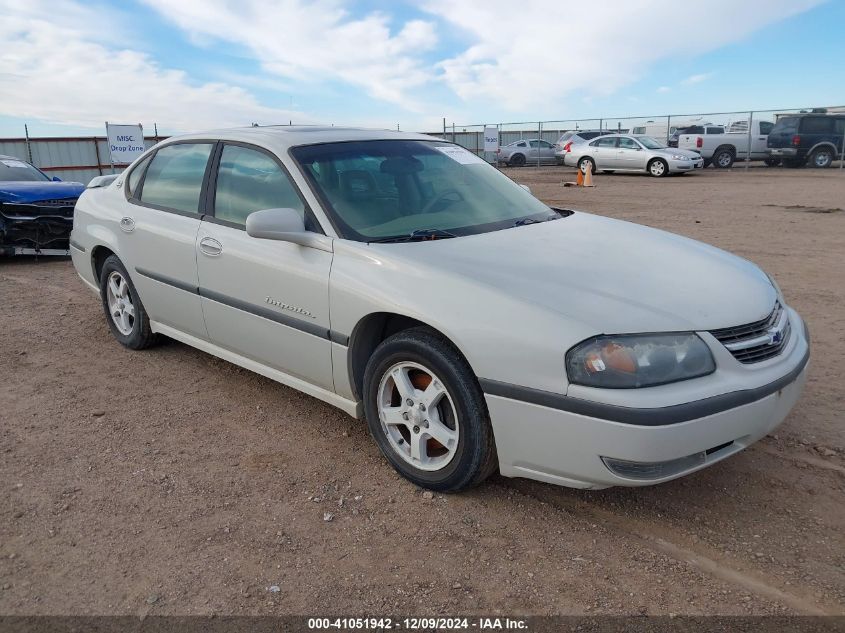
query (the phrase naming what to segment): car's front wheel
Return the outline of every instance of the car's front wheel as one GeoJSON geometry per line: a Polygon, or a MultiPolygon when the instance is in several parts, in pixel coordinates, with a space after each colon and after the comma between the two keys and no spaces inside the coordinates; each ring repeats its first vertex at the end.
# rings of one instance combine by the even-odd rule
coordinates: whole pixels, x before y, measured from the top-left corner
{"type": "Polygon", "coordinates": [[[485,401],[477,381],[467,362],[453,345],[437,333],[426,328],[415,328],[395,334],[381,343],[370,358],[364,376],[364,399],[365,413],[370,431],[380,449],[392,466],[407,479],[419,486],[442,492],[455,492],[478,484],[495,470],[497,462],[492,430],[485,401]]]}
{"type": "Polygon", "coordinates": [[[660,177],[667,176],[669,172],[668,164],[662,159],[657,158],[652,160],[648,165],[648,171],[651,176],[656,177],[660,177]]]}
{"type": "Polygon", "coordinates": [[[830,167],[834,159],[833,151],[830,148],[824,147],[816,150],[810,155],[810,164],[815,168],[826,168],[830,167]]]}
{"type": "Polygon", "coordinates": [[[149,347],[155,343],[157,338],[150,328],[149,319],[135,287],[120,259],[114,255],[110,255],[103,264],[100,275],[100,287],[103,306],[109,328],[116,339],[124,346],[137,350],[149,347]]]}
{"type": "Polygon", "coordinates": [[[585,175],[589,169],[592,174],[596,174],[596,165],[593,159],[589,157],[584,157],[578,163],[580,171],[585,175]]]}

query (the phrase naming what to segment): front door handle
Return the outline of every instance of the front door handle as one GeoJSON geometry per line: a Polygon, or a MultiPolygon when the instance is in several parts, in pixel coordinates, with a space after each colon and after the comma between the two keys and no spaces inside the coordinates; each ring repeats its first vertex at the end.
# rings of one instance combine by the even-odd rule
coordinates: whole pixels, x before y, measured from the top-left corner
{"type": "Polygon", "coordinates": [[[120,220],[119,225],[121,230],[128,233],[134,231],[135,227],[135,221],[131,217],[125,216],[120,220]]]}
{"type": "Polygon", "coordinates": [[[205,237],[200,240],[199,247],[204,254],[210,256],[219,256],[222,252],[222,244],[216,239],[208,237],[205,237]]]}

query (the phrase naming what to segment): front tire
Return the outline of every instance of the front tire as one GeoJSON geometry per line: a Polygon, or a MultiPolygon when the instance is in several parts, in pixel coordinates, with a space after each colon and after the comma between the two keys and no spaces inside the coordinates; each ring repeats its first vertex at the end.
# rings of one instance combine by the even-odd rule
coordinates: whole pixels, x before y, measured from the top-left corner
{"type": "Polygon", "coordinates": [[[441,492],[456,492],[479,484],[496,469],[497,461],[492,429],[485,401],[477,380],[467,362],[453,345],[439,334],[427,328],[415,328],[394,334],[379,345],[368,362],[364,377],[364,409],[369,429],[381,451],[390,463],[401,475],[418,486],[441,492]]]}
{"type": "Polygon", "coordinates": [[[669,168],[667,163],[662,159],[657,158],[652,160],[648,165],[647,169],[649,174],[654,177],[664,177],[669,175],[669,168]]]}
{"type": "Polygon", "coordinates": [[[810,155],[809,164],[815,168],[827,168],[831,166],[834,159],[833,151],[829,148],[823,147],[816,150],[810,155]]]}
{"type": "Polygon", "coordinates": [[[131,349],[138,350],[153,346],[157,341],[157,336],[151,331],[149,319],[135,287],[120,259],[115,255],[110,255],[103,264],[100,275],[100,293],[107,322],[112,333],[119,343],[131,349]]]}

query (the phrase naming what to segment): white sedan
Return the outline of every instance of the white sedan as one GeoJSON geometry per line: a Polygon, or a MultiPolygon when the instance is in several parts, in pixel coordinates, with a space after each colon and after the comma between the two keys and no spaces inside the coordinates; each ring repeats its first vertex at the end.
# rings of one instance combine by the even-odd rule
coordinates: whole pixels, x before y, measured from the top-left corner
{"type": "Polygon", "coordinates": [[[610,134],[579,144],[567,144],[562,147],[563,163],[576,166],[584,173],[589,169],[594,173],[598,170],[608,173],[618,172],[635,172],[646,173],[655,177],[661,177],[676,173],[690,172],[703,168],[704,162],[699,153],[689,150],[670,148],[649,136],[637,135],[610,134]]]}
{"type": "MultiPolygon", "coordinates": [[[[550,208],[475,155],[458,146],[423,135],[335,128],[258,127],[180,136],[159,143],[114,180],[86,190],[77,205],[70,247],[78,275],[101,299],[108,325],[118,342],[134,350],[149,347],[163,334],[323,400],[365,421],[388,462],[411,482],[437,491],[457,491],[478,483],[493,472],[582,488],[653,484],[699,470],[743,449],[779,425],[802,393],[809,356],[808,331],[772,280],[754,264],[704,244],[663,232],[578,211],[550,208]]],[[[131,398],[131,386],[115,387],[115,397],[131,398]]]]}

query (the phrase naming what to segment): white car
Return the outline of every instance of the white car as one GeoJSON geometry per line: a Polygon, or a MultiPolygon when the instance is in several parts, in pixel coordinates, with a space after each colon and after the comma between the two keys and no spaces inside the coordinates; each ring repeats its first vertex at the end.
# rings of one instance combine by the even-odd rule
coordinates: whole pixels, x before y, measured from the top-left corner
{"type": "Polygon", "coordinates": [[[655,139],[647,136],[620,134],[609,134],[581,144],[565,147],[566,155],[572,158],[565,158],[565,163],[574,165],[584,173],[589,169],[594,174],[598,169],[605,173],[624,172],[635,172],[646,173],[654,177],[665,177],[671,174],[692,172],[703,167],[705,161],[695,152],[682,149],[669,148],[655,139]]]}
{"type": "Polygon", "coordinates": [[[779,425],[802,392],[809,355],[808,335],[800,316],[786,304],[776,284],[754,264],[704,244],[661,231],[577,211],[550,208],[481,159],[461,147],[425,135],[335,128],[257,127],[175,137],[156,145],[111,184],[86,190],[78,202],[71,239],[72,262],[85,284],[100,295],[109,327],[118,341],[133,350],[151,346],[161,333],[316,397],[364,420],[388,461],[414,484],[440,491],[456,491],[477,483],[493,472],[581,488],[654,484],[692,472],[744,449],[779,425]]]}

